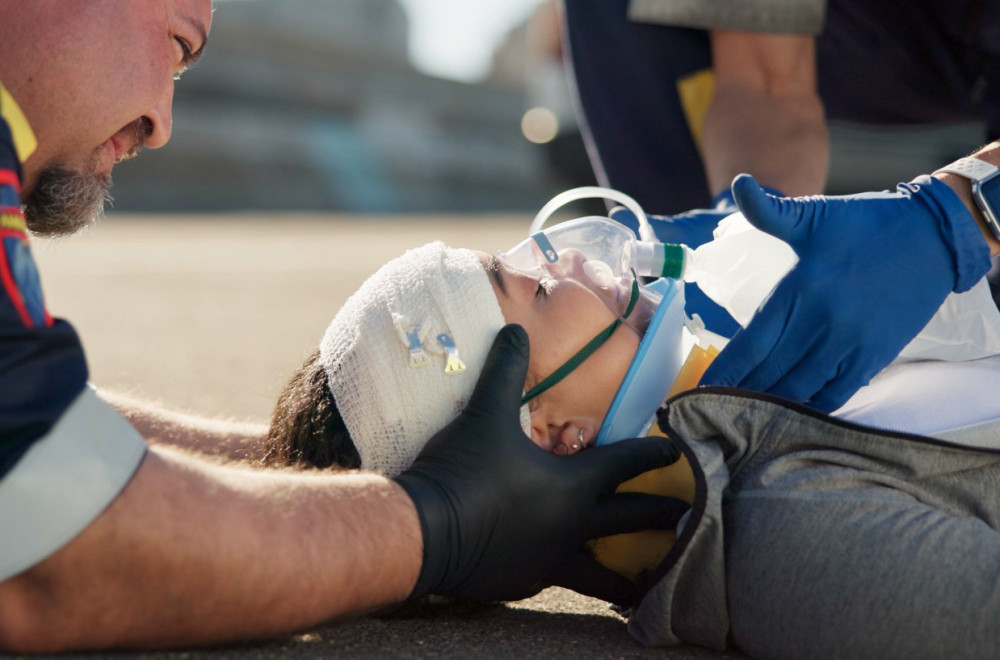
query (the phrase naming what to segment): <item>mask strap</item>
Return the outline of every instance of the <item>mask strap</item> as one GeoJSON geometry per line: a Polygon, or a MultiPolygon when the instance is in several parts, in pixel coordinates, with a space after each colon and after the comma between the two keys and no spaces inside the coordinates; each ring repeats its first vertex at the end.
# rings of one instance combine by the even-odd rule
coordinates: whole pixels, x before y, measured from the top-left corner
{"type": "Polygon", "coordinates": [[[628,306],[623,316],[614,321],[562,365],[546,378],[522,396],[521,406],[530,401],[557,384],[602,346],[631,314],[635,307],[639,297],[639,288],[638,281],[633,272],[633,282],[628,306]]]}

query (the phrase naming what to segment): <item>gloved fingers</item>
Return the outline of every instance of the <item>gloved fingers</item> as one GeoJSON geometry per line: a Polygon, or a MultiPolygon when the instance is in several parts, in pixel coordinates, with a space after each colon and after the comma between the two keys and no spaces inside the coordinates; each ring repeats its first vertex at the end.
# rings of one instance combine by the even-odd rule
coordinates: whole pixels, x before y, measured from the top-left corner
{"type": "Polygon", "coordinates": [[[838,361],[830,357],[827,352],[817,347],[809,348],[801,361],[788,370],[786,374],[766,390],[774,395],[815,407],[815,398],[832,382],[837,379],[838,361]]]}
{"type": "Polygon", "coordinates": [[[725,211],[729,213],[738,211],[738,210],[731,186],[724,189],[714,196],[711,203],[711,208],[714,210],[725,211]]]}
{"type": "Polygon", "coordinates": [[[842,368],[840,373],[815,394],[808,405],[824,413],[834,412],[845,403],[862,387],[868,384],[874,376],[881,369],[881,365],[877,365],[870,362],[865,363],[860,357],[851,362],[852,366],[846,369],[842,368]]]}
{"type": "Polygon", "coordinates": [[[587,596],[598,598],[626,608],[638,604],[643,592],[636,584],[599,563],[584,550],[580,550],[561,561],[549,577],[551,585],[567,588],[587,596]]]}
{"type": "Polygon", "coordinates": [[[716,359],[708,366],[700,382],[701,385],[714,385],[734,387],[741,386],[748,375],[768,358],[782,337],[790,314],[786,301],[788,297],[780,298],[781,284],[778,289],[765,306],[760,309],[747,327],[737,332],[716,359]]]}
{"type": "MultiPolygon", "coordinates": [[[[796,322],[797,316],[791,314],[783,330],[775,341],[774,347],[736,386],[742,388],[762,392],[774,392],[774,388],[780,383],[787,380],[793,372],[797,374],[789,384],[796,390],[805,390],[814,378],[823,378],[812,391],[796,391],[796,395],[805,398],[787,397],[801,402],[806,400],[823,385],[831,374],[828,367],[821,368],[820,372],[806,373],[801,365],[813,355],[820,358],[827,357],[822,349],[821,338],[817,327],[803,327],[796,322]]],[[[813,362],[809,362],[813,366],[818,366],[813,362]]]]}
{"type": "Polygon", "coordinates": [[[609,217],[618,223],[623,225],[638,235],[639,231],[639,222],[636,216],[631,210],[624,206],[616,206],[609,211],[609,217]]]}
{"type": "Polygon", "coordinates": [[[517,420],[521,403],[521,399],[529,362],[529,342],[527,334],[521,326],[512,324],[501,329],[494,341],[476,385],[464,413],[471,415],[484,414],[517,420]]]}
{"type": "Polygon", "coordinates": [[[664,242],[684,244],[693,249],[714,239],[714,232],[720,221],[730,213],[713,210],[695,210],[671,217],[650,216],[649,221],[658,239],[664,242]]]}
{"type": "MultiPolygon", "coordinates": [[[[681,243],[694,248],[713,239],[713,232],[721,219],[729,213],[713,209],[691,211],[673,216],[647,214],[647,219],[658,240],[667,243],[681,243]]],[[[638,234],[639,223],[633,212],[624,207],[616,207],[608,214],[612,219],[627,227],[638,234]]]]}
{"type": "Polygon", "coordinates": [[[752,225],[778,238],[786,241],[794,247],[803,219],[807,214],[807,209],[812,202],[808,201],[777,197],[766,192],[750,174],[740,174],[732,182],[732,192],[740,210],[752,225]]]}
{"type": "Polygon", "coordinates": [[[690,509],[690,505],[681,499],[636,492],[614,494],[602,499],[597,505],[592,515],[589,536],[595,538],[649,530],[673,530],[686,512],[690,509]]]}
{"type": "Polygon", "coordinates": [[[578,473],[594,479],[590,482],[602,486],[604,490],[610,492],[621,483],[650,470],[673,464],[680,458],[681,452],[677,442],[671,438],[652,437],[627,439],[603,446],[593,448],[564,460],[573,462],[574,466],[581,466],[578,473]]]}

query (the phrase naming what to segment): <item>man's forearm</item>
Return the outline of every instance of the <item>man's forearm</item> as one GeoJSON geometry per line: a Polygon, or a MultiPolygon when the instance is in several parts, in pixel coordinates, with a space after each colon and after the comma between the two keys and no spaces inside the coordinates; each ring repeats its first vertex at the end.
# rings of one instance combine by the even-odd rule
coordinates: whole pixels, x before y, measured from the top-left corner
{"type": "Polygon", "coordinates": [[[792,196],[823,193],[829,162],[829,141],[823,106],[816,91],[814,44],[812,38],[725,32],[712,32],[713,62],[716,84],[712,102],[706,115],[702,143],[702,154],[712,195],[727,189],[735,176],[744,172],[753,174],[758,182],[792,196]]]}
{"type": "Polygon", "coordinates": [[[206,419],[169,410],[165,408],[118,393],[101,390],[99,395],[119,411],[146,440],[154,444],[164,444],[234,461],[254,461],[260,458],[260,450],[267,431],[265,424],[206,419]]]}
{"type": "Polygon", "coordinates": [[[0,641],[6,649],[39,652],[117,647],[163,647],[204,644],[263,637],[299,630],[338,617],[362,613],[404,600],[413,588],[421,567],[422,541],[416,510],[404,491],[389,480],[369,474],[314,475],[248,470],[212,464],[162,448],[153,448],[124,492],[90,527],[53,556],[23,574],[0,584],[0,641]]]}

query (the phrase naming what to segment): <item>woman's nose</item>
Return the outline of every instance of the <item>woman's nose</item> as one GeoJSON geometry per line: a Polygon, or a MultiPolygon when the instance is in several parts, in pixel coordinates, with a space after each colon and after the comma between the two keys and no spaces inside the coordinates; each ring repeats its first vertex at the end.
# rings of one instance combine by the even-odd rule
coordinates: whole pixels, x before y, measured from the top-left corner
{"type": "Polygon", "coordinates": [[[550,268],[550,273],[554,276],[560,276],[568,278],[579,278],[584,275],[583,265],[587,260],[583,253],[579,250],[574,248],[567,248],[559,252],[559,260],[553,264],[549,264],[550,268]]]}

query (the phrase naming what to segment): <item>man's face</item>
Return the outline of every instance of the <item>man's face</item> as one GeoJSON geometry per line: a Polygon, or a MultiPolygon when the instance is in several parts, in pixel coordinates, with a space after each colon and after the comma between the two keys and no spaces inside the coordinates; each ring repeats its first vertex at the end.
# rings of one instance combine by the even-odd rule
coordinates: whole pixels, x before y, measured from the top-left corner
{"type": "Polygon", "coordinates": [[[203,50],[211,22],[212,0],[0,0],[0,74],[0,78],[25,112],[38,140],[38,150],[25,162],[23,196],[29,228],[40,234],[67,234],[91,222],[102,210],[114,163],[137,153],[140,147],[158,148],[170,140],[172,116],[171,109],[175,80],[203,50]]]}

